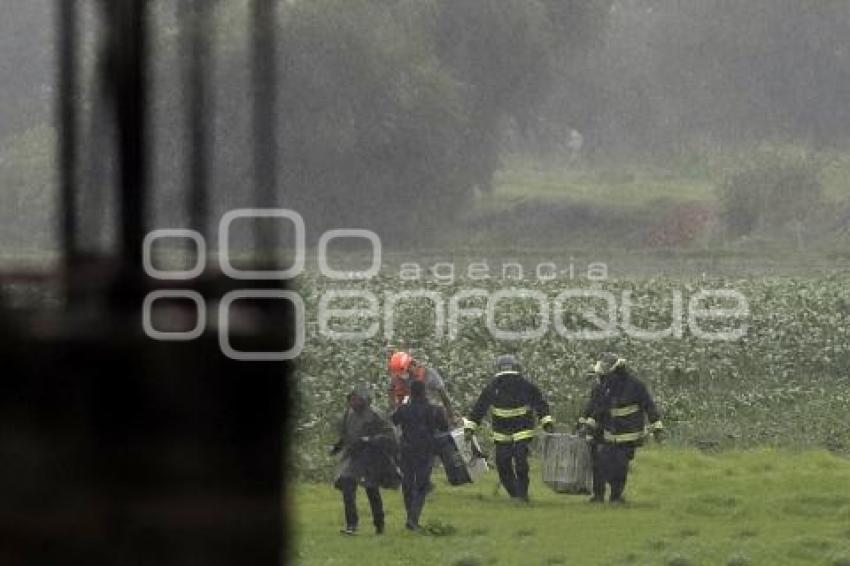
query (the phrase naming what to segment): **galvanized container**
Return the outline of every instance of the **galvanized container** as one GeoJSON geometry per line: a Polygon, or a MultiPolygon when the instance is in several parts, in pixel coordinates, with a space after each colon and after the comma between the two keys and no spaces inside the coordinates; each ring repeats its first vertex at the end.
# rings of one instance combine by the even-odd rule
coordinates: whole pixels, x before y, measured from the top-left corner
{"type": "Polygon", "coordinates": [[[489,469],[485,458],[479,456],[482,452],[477,440],[474,436],[470,441],[465,439],[463,428],[456,428],[450,433],[462,457],[471,480],[475,482],[489,469]]]}
{"type": "Polygon", "coordinates": [[[561,433],[543,434],[541,439],[543,458],[543,482],[557,493],[580,494],[590,493],[592,488],[592,463],[589,443],[584,439],[571,434],[561,433]]]}
{"type": "Polygon", "coordinates": [[[486,460],[473,455],[472,444],[464,438],[463,428],[438,434],[435,438],[437,443],[437,453],[441,461],[449,483],[456,486],[474,482],[487,470],[486,460]]]}

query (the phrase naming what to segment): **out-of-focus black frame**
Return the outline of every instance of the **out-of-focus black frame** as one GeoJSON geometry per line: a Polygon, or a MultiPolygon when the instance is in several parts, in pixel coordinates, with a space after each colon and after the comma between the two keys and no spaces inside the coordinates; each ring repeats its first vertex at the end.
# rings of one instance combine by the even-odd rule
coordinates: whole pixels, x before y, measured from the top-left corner
{"type": "MultiPolygon", "coordinates": [[[[283,362],[239,362],[221,353],[215,330],[188,342],[154,341],[142,332],[141,311],[143,296],[170,283],[149,279],[142,268],[142,245],[147,228],[149,154],[148,3],[144,0],[97,0],[104,31],[99,76],[115,132],[118,243],[115,252],[96,257],[79,251],[77,234],[87,215],[76,209],[79,201],[79,156],[85,154],[78,135],[81,1],[56,0],[58,171],[60,202],[58,224],[63,260],[54,274],[0,273],[0,278],[61,289],[61,308],[14,311],[0,304],[0,521],[0,564],[278,564],[285,560],[286,509],[285,482],[290,366],[283,362]]],[[[210,0],[179,0],[186,77],[187,187],[191,227],[205,233],[208,221],[207,171],[210,149],[203,123],[209,119],[207,24],[210,0]]],[[[274,0],[254,0],[254,86],[256,205],[269,205],[276,196],[274,103],[276,90],[274,0]]],[[[280,350],[293,334],[291,309],[262,307],[261,316],[250,316],[240,329],[239,347],[260,351],[280,350]]],[[[285,282],[234,282],[208,270],[193,281],[180,281],[176,287],[198,291],[210,305],[232,288],[285,288],[285,282]]],[[[258,233],[257,251],[267,268],[274,239],[258,233]]]]}

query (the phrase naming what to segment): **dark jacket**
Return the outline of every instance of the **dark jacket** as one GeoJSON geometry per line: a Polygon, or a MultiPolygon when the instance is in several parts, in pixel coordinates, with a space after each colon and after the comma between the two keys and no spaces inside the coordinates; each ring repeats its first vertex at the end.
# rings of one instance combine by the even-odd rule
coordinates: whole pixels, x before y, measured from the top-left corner
{"type": "Polygon", "coordinates": [[[339,479],[345,477],[354,479],[368,487],[398,488],[400,484],[400,475],[396,461],[397,453],[397,446],[393,429],[389,422],[372,409],[369,405],[370,399],[369,394],[361,389],[355,392],[367,402],[361,411],[354,411],[348,407],[339,428],[340,436],[336,446],[343,453],[335,485],[340,488],[339,479]]]}
{"type": "Polygon", "coordinates": [[[423,461],[433,457],[436,453],[435,434],[448,431],[449,426],[443,408],[430,404],[426,398],[414,398],[407,404],[402,405],[392,414],[392,422],[401,427],[401,457],[423,461]]]}
{"type": "Polygon", "coordinates": [[[535,427],[535,413],[542,424],[553,422],[548,403],[544,400],[539,388],[515,371],[504,371],[496,374],[480,395],[473,408],[469,420],[465,424],[465,428],[476,429],[490,408],[494,441],[498,443],[506,443],[533,438],[535,427]]]}
{"type": "Polygon", "coordinates": [[[603,442],[627,446],[640,446],[647,434],[647,429],[659,430],[663,428],[658,410],[645,385],[626,368],[622,366],[604,379],[595,397],[587,424],[599,428],[602,432],[603,442]]]}

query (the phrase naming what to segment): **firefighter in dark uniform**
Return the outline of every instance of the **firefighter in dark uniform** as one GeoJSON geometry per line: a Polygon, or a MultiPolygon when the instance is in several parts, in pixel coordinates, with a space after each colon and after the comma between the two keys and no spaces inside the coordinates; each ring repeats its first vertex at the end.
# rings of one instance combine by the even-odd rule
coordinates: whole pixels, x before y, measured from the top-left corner
{"type": "Polygon", "coordinates": [[[596,425],[593,415],[595,407],[599,402],[604,388],[604,382],[601,375],[591,371],[587,377],[596,381],[592,388],[588,401],[585,405],[578,420],[578,434],[585,437],[589,443],[592,465],[593,495],[590,500],[591,503],[603,503],[606,488],[605,481],[600,464],[600,452],[603,441],[602,429],[596,425]]]}
{"type": "Polygon", "coordinates": [[[605,483],[610,486],[610,503],[624,503],[623,494],[627,479],[629,463],[634,457],[636,448],[642,445],[646,436],[651,433],[657,440],[661,439],[663,428],[659,412],[645,385],[630,372],[626,365],[626,361],[615,354],[603,353],[593,369],[600,377],[601,383],[591,401],[591,408],[584,424],[591,429],[601,431],[602,444],[598,447],[597,458],[601,479],[605,481],[598,490],[594,484],[594,496],[604,497],[605,483]]]}
{"type": "Polygon", "coordinates": [[[496,361],[495,375],[479,396],[468,419],[464,419],[464,429],[468,437],[472,436],[486,414],[490,409],[495,448],[496,464],[501,483],[513,500],[528,502],[529,469],[528,460],[530,446],[535,430],[535,413],[546,432],[553,432],[554,420],[549,411],[549,407],[538,388],[523,376],[520,362],[513,355],[502,355],[496,361]]]}

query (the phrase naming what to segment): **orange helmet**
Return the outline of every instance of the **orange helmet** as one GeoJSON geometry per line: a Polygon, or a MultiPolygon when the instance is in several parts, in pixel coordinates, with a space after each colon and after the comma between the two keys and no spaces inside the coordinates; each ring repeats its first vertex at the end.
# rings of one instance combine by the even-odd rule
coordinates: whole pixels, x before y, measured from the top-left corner
{"type": "Polygon", "coordinates": [[[389,363],[389,370],[391,375],[396,376],[405,376],[413,363],[413,358],[408,352],[396,352],[391,357],[389,363]]]}

